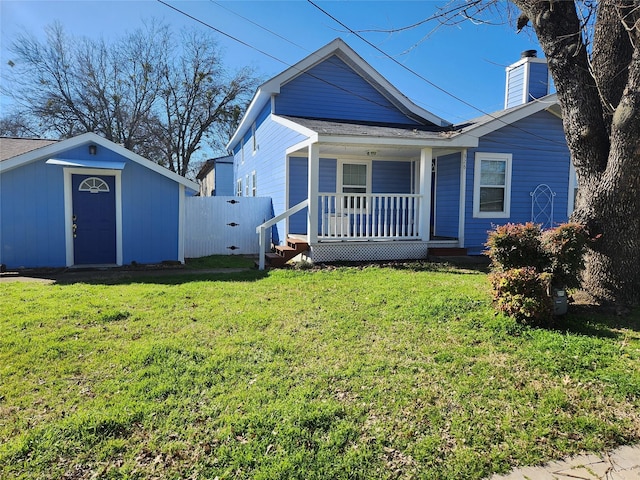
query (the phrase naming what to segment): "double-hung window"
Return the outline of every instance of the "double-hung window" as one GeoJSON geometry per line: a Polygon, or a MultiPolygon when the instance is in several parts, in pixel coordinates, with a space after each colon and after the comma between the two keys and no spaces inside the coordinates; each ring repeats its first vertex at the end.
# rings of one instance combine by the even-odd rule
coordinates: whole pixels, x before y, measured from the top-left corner
{"type": "Polygon", "coordinates": [[[360,195],[365,195],[370,192],[371,178],[370,173],[370,164],[363,162],[354,163],[350,162],[341,162],[339,170],[339,187],[344,195],[342,205],[343,209],[358,210],[367,208],[367,200],[360,195]]]}
{"type": "Polygon", "coordinates": [[[479,152],[475,154],[474,189],[473,216],[479,218],[508,218],[510,214],[511,172],[512,155],[508,154],[479,152]]]}
{"type": "Polygon", "coordinates": [[[252,174],[252,195],[253,197],[257,196],[257,175],[255,170],[253,170],[251,176],[252,174]]]}
{"type": "Polygon", "coordinates": [[[242,195],[242,180],[243,179],[239,178],[236,183],[236,196],[241,197],[242,195]]]}

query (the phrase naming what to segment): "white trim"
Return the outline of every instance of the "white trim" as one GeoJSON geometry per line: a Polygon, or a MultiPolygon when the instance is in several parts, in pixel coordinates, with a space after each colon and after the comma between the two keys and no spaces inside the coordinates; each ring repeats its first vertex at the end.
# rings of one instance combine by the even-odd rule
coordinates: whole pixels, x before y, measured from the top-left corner
{"type": "Polygon", "coordinates": [[[336,39],[264,83],[258,88],[236,130],[227,145],[227,151],[231,148],[245,132],[248,127],[257,117],[267,101],[271,100],[272,114],[275,110],[274,108],[273,96],[280,93],[281,86],[289,82],[333,55],[337,56],[373,87],[398,107],[404,108],[408,113],[439,126],[447,126],[451,123],[416,105],[370,65],[340,38],[336,39]]]}
{"type": "Polygon", "coordinates": [[[474,177],[473,218],[510,218],[511,189],[512,154],[503,153],[475,152],[474,177]],[[505,168],[504,203],[502,211],[493,212],[480,212],[481,164],[483,160],[502,161],[506,162],[505,168]]]}
{"type": "Polygon", "coordinates": [[[110,176],[115,177],[115,203],[116,243],[116,265],[121,266],[123,262],[122,213],[122,199],[121,176],[121,170],[92,169],[86,168],[63,168],[64,182],[65,241],[66,261],[66,266],[71,267],[75,265],[74,260],[73,232],[72,228],[73,206],[72,175],[87,175],[110,176]]]}
{"type": "Polygon", "coordinates": [[[310,138],[294,145],[286,149],[285,152],[286,155],[296,156],[305,158],[308,154],[308,146],[314,143],[317,143],[317,135],[316,138],[310,138]]]}
{"type": "Polygon", "coordinates": [[[523,85],[521,101],[522,104],[528,103],[530,90],[530,77],[531,73],[530,62],[526,61],[524,64],[523,81],[523,85]]]}
{"type": "Polygon", "coordinates": [[[258,147],[256,135],[257,131],[256,123],[255,120],[252,124],[251,128],[252,144],[252,155],[255,155],[258,149],[258,147]]]}
{"type": "MultiPolygon", "coordinates": [[[[478,123],[464,130],[459,134],[460,136],[469,135],[480,137],[521,120],[543,110],[548,110],[551,114],[558,115],[556,113],[558,102],[556,93],[554,93],[519,106],[513,107],[507,110],[496,112],[483,120],[477,119],[478,123]]],[[[468,146],[473,148],[473,145],[468,146]]]]}
{"type": "Polygon", "coordinates": [[[178,234],[178,259],[183,265],[185,262],[184,253],[185,237],[184,239],[185,233],[185,188],[182,184],[179,187],[179,196],[178,205],[179,211],[178,234]]]}
{"type": "Polygon", "coordinates": [[[0,174],[29,163],[47,158],[51,158],[62,152],[84,145],[96,144],[137,163],[147,168],[189,188],[195,192],[199,192],[199,184],[185,178],[180,175],[129,150],[94,133],[89,132],[66,140],[60,141],[52,144],[0,162],[0,174]]]}
{"type": "Polygon", "coordinates": [[[464,249],[465,239],[466,203],[466,180],[467,160],[468,152],[466,148],[461,152],[460,173],[459,213],[458,237],[459,247],[464,249]]]}
{"type": "Polygon", "coordinates": [[[422,199],[421,211],[419,216],[418,231],[420,236],[423,241],[430,241],[430,227],[431,197],[432,160],[433,153],[431,148],[424,148],[421,150],[420,161],[420,189],[419,193],[422,199]]]}
{"type": "Polygon", "coordinates": [[[252,170],[251,175],[251,196],[256,198],[257,194],[257,174],[256,170],[252,170]]]}
{"type": "MultiPolygon", "coordinates": [[[[291,208],[290,201],[290,155],[288,152],[285,156],[285,211],[291,208]]],[[[285,218],[285,239],[288,235],[290,230],[290,217],[285,218]]],[[[307,146],[307,150],[308,149],[311,144],[307,146]]]]}
{"type": "MultiPolygon", "coordinates": [[[[373,159],[346,159],[341,157],[337,159],[336,184],[336,192],[340,194],[344,194],[343,189],[343,168],[345,164],[353,164],[364,165],[367,167],[366,176],[366,184],[365,186],[366,190],[365,194],[372,194],[372,181],[373,159]]],[[[352,213],[368,213],[370,208],[369,202],[368,201],[364,208],[353,207],[350,209],[352,213]]],[[[344,206],[342,204],[336,207],[343,210],[344,206]]],[[[352,194],[357,196],[359,194],[352,194]]]]}
{"type": "Polygon", "coordinates": [[[308,146],[308,207],[307,230],[307,235],[310,243],[315,243],[318,239],[318,215],[319,207],[318,203],[319,183],[319,145],[315,143],[308,146]]]}
{"type": "Polygon", "coordinates": [[[317,140],[321,143],[344,145],[383,145],[388,147],[397,146],[412,146],[420,148],[427,146],[430,147],[464,147],[473,148],[478,146],[478,137],[462,133],[451,138],[420,138],[416,139],[404,138],[390,137],[354,136],[326,135],[319,135],[317,140]]]}
{"type": "Polygon", "coordinates": [[[279,116],[275,114],[271,114],[270,116],[273,121],[292,130],[297,133],[309,137],[310,140],[317,141],[318,134],[314,131],[295,122],[285,118],[279,116]]]}

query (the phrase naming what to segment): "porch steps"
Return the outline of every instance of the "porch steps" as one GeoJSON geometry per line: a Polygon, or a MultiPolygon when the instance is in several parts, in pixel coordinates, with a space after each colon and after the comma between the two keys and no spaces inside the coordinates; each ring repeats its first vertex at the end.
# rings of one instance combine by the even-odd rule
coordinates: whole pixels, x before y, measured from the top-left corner
{"type": "Polygon", "coordinates": [[[436,247],[434,248],[429,248],[427,253],[431,256],[467,256],[467,248],[443,247],[436,247]]]}
{"type": "Polygon", "coordinates": [[[288,261],[307,250],[309,247],[308,243],[304,240],[288,237],[286,245],[279,245],[274,248],[275,252],[266,254],[265,259],[265,266],[273,268],[284,266],[288,261]]]}

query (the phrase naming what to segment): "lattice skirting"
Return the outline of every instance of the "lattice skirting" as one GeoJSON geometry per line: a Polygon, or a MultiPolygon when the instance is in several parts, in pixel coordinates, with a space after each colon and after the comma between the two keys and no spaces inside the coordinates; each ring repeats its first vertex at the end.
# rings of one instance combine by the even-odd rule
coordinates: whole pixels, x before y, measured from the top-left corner
{"type": "Polygon", "coordinates": [[[423,259],[427,258],[428,248],[427,242],[418,241],[406,242],[399,241],[395,242],[361,242],[327,243],[310,245],[309,258],[314,262],[355,261],[402,260],[413,259],[423,259]]]}

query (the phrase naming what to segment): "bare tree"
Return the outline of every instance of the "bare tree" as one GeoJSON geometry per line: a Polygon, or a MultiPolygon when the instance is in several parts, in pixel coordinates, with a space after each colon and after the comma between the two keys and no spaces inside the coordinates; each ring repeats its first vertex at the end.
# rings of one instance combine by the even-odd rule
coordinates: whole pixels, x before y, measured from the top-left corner
{"type": "Polygon", "coordinates": [[[186,175],[190,164],[184,160],[191,158],[205,138],[220,149],[219,139],[214,135],[220,131],[212,128],[216,125],[223,129],[235,120],[234,114],[240,106],[238,100],[247,99],[255,85],[251,71],[247,69],[242,70],[233,77],[229,77],[223,70],[217,47],[204,36],[194,32],[183,33],[181,42],[183,54],[167,63],[164,69],[164,80],[161,98],[167,121],[165,125],[166,155],[170,169],[182,175],[186,175]]]}
{"type": "Polygon", "coordinates": [[[47,39],[42,42],[32,35],[22,34],[12,44],[11,51],[17,57],[10,63],[13,74],[2,90],[12,98],[16,107],[11,117],[33,119],[39,134],[66,138],[85,132],[95,132],[183,175],[188,174],[191,156],[207,142],[219,151],[228,138],[218,138],[233,117],[234,109],[245,104],[256,83],[249,69],[233,75],[226,75],[213,37],[192,33],[184,33],[180,41],[175,43],[173,34],[167,26],[152,22],[111,44],[101,41],[68,37],[59,23],[54,24],[47,29],[47,39]]]}

